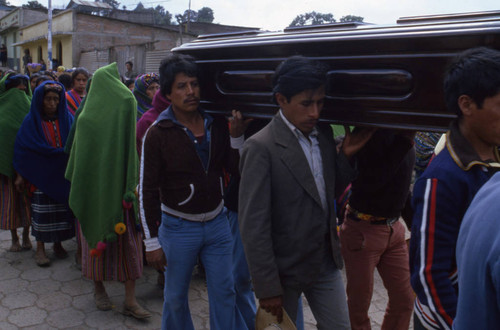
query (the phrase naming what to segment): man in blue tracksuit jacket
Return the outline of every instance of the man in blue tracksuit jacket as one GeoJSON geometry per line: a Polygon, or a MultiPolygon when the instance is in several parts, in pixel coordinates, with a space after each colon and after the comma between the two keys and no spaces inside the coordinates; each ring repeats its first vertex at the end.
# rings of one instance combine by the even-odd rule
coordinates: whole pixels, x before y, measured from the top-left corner
{"type": "Polygon", "coordinates": [[[417,296],[415,303],[414,329],[450,329],[456,313],[458,292],[457,269],[455,250],[461,221],[470,203],[478,190],[500,167],[498,149],[500,142],[500,51],[484,48],[476,48],[465,51],[456,58],[447,71],[444,82],[445,96],[448,109],[456,112],[458,117],[453,121],[447,134],[445,147],[432,161],[429,166],[415,184],[413,198],[414,213],[410,251],[411,282],[417,296]]]}

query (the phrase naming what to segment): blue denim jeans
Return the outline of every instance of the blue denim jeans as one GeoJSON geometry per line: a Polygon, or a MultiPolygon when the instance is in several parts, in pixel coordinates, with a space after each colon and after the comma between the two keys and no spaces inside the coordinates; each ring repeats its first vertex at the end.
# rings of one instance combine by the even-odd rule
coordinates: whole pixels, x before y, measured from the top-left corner
{"type": "Polygon", "coordinates": [[[233,240],[233,263],[232,270],[234,278],[236,297],[236,307],[248,329],[253,330],[255,327],[256,303],[254,294],[252,290],[251,278],[246,259],[240,235],[237,212],[227,210],[227,212],[233,240]]]}
{"type": "Polygon", "coordinates": [[[194,329],[188,303],[188,293],[192,272],[199,254],[206,271],[208,295],[209,301],[210,329],[237,329],[235,322],[235,295],[232,268],[232,236],[226,212],[222,211],[215,219],[205,222],[194,222],[163,214],[162,221],[159,231],[159,240],[166,257],[167,265],[165,273],[164,302],[162,320],[162,329],[183,330],[189,330],[194,329]]]}

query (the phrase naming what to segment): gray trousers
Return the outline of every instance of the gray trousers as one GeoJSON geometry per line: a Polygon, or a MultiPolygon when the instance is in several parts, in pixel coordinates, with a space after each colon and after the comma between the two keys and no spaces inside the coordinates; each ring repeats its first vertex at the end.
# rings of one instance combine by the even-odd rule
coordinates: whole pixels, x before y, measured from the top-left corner
{"type": "Polygon", "coordinates": [[[307,299],[313,314],[317,322],[317,326],[319,330],[324,330],[351,329],[350,325],[346,294],[340,270],[337,269],[332,259],[324,261],[323,270],[318,278],[313,284],[303,288],[284,286],[283,303],[283,307],[292,320],[296,320],[298,305],[298,300],[303,292],[307,299]]]}

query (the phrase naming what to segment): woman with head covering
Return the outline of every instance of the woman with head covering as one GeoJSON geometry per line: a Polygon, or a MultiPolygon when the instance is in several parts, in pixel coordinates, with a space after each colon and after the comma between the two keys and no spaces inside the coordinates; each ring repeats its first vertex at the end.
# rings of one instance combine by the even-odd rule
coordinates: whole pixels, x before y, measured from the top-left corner
{"type": "Polygon", "coordinates": [[[29,112],[31,99],[31,90],[29,87],[29,76],[10,74],[3,77],[0,81],[0,197],[0,229],[11,231],[12,240],[12,244],[8,251],[17,252],[23,249],[31,249],[32,245],[29,236],[30,212],[30,206],[28,197],[23,193],[20,178],[14,170],[13,164],[14,144],[17,133],[25,116],[29,112]],[[23,226],[22,245],[18,242],[20,241],[16,229],[23,226]],[[15,188],[16,177],[19,184],[19,191],[15,188]]]}
{"type": "Polygon", "coordinates": [[[134,96],[120,80],[116,62],[97,70],[93,76],[88,93],[83,104],[78,110],[74,133],[68,143],[71,147],[66,176],[71,182],[71,189],[69,203],[79,221],[82,244],[82,271],[84,276],[94,281],[95,287],[94,299],[98,310],[108,310],[112,308],[110,299],[106,292],[103,282],[113,280],[125,283],[125,299],[122,313],[140,319],[147,318],[152,315],[139,305],[135,296],[135,280],[141,277],[143,268],[142,247],[140,228],[135,218],[137,207],[135,191],[138,180],[138,159],[135,146],[136,104],[134,96]]]}
{"type": "Polygon", "coordinates": [[[139,76],[135,81],[135,85],[134,88],[133,93],[137,101],[137,120],[139,120],[144,113],[152,107],[152,100],[157,90],[159,90],[159,78],[158,74],[154,73],[150,73],[139,76]]]}
{"type": "Polygon", "coordinates": [[[74,115],[86,93],[86,89],[85,89],[87,82],[89,78],[89,72],[84,68],[78,68],[73,71],[72,76],[72,89],[66,93],[67,104],[68,110],[72,115],[74,115]]]}
{"type": "Polygon", "coordinates": [[[74,237],[74,216],[68,206],[68,200],[70,184],[64,177],[64,172],[67,164],[68,156],[63,149],[74,117],[67,111],[64,88],[59,82],[51,81],[44,81],[35,91],[32,101],[30,111],[24,120],[17,134],[14,149],[14,169],[33,186],[33,194],[31,199],[32,211],[32,235],[36,238],[37,246],[35,261],[40,266],[47,266],[51,263],[46,254],[44,243],[54,242],[54,253],[57,258],[64,258],[68,255],[60,242],[74,237]]]}
{"type": "Polygon", "coordinates": [[[136,128],[136,137],[137,149],[140,156],[141,153],[142,143],[142,139],[146,131],[153,122],[157,119],[161,112],[167,108],[171,104],[162,93],[159,89],[153,97],[152,108],[145,112],[142,116],[137,123],[136,128]]]}

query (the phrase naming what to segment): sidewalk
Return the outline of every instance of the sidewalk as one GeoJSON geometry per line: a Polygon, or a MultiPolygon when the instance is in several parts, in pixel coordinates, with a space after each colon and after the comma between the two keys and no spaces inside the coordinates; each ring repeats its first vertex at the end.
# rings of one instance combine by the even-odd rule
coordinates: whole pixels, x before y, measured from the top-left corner
{"type": "MultiPolygon", "coordinates": [[[[161,290],[156,286],[157,272],[149,267],[145,267],[143,276],[136,284],[136,295],[140,304],[152,313],[153,317],[145,321],[139,321],[119,313],[124,297],[123,284],[114,282],[105,283],[108,294],[115,305],[114,310],[104,312],[96,309],[93,299],[93,283],[81,277],[81,272],[75,267],[74,256],[76,249],[75,239],[62,244],[70,254],[69,258],[62,260],[54,259],[51,244],[46,244],[47,253],[52,262],[51,267],[41,268],[34,263],[34,250],[16,253],[6,252],[10,245],[10,231],[0,231],[0,330],[21,329],[159,329],[161,325],[161,316],[163,299],[161,290]]],[[[192,281],[189,293],[190,306],[195,329],[209,329],[207,289],[203,280],[195,276],[192,281]]],[[[374,292],[370,313],[373,329],[380,329],[387,300],[387,296],[381,280],[377,275],[375,279],[374,292]]],[[[314,319],[306,301],[304,301],[306,329],[316,329],[314,319]]]]}

